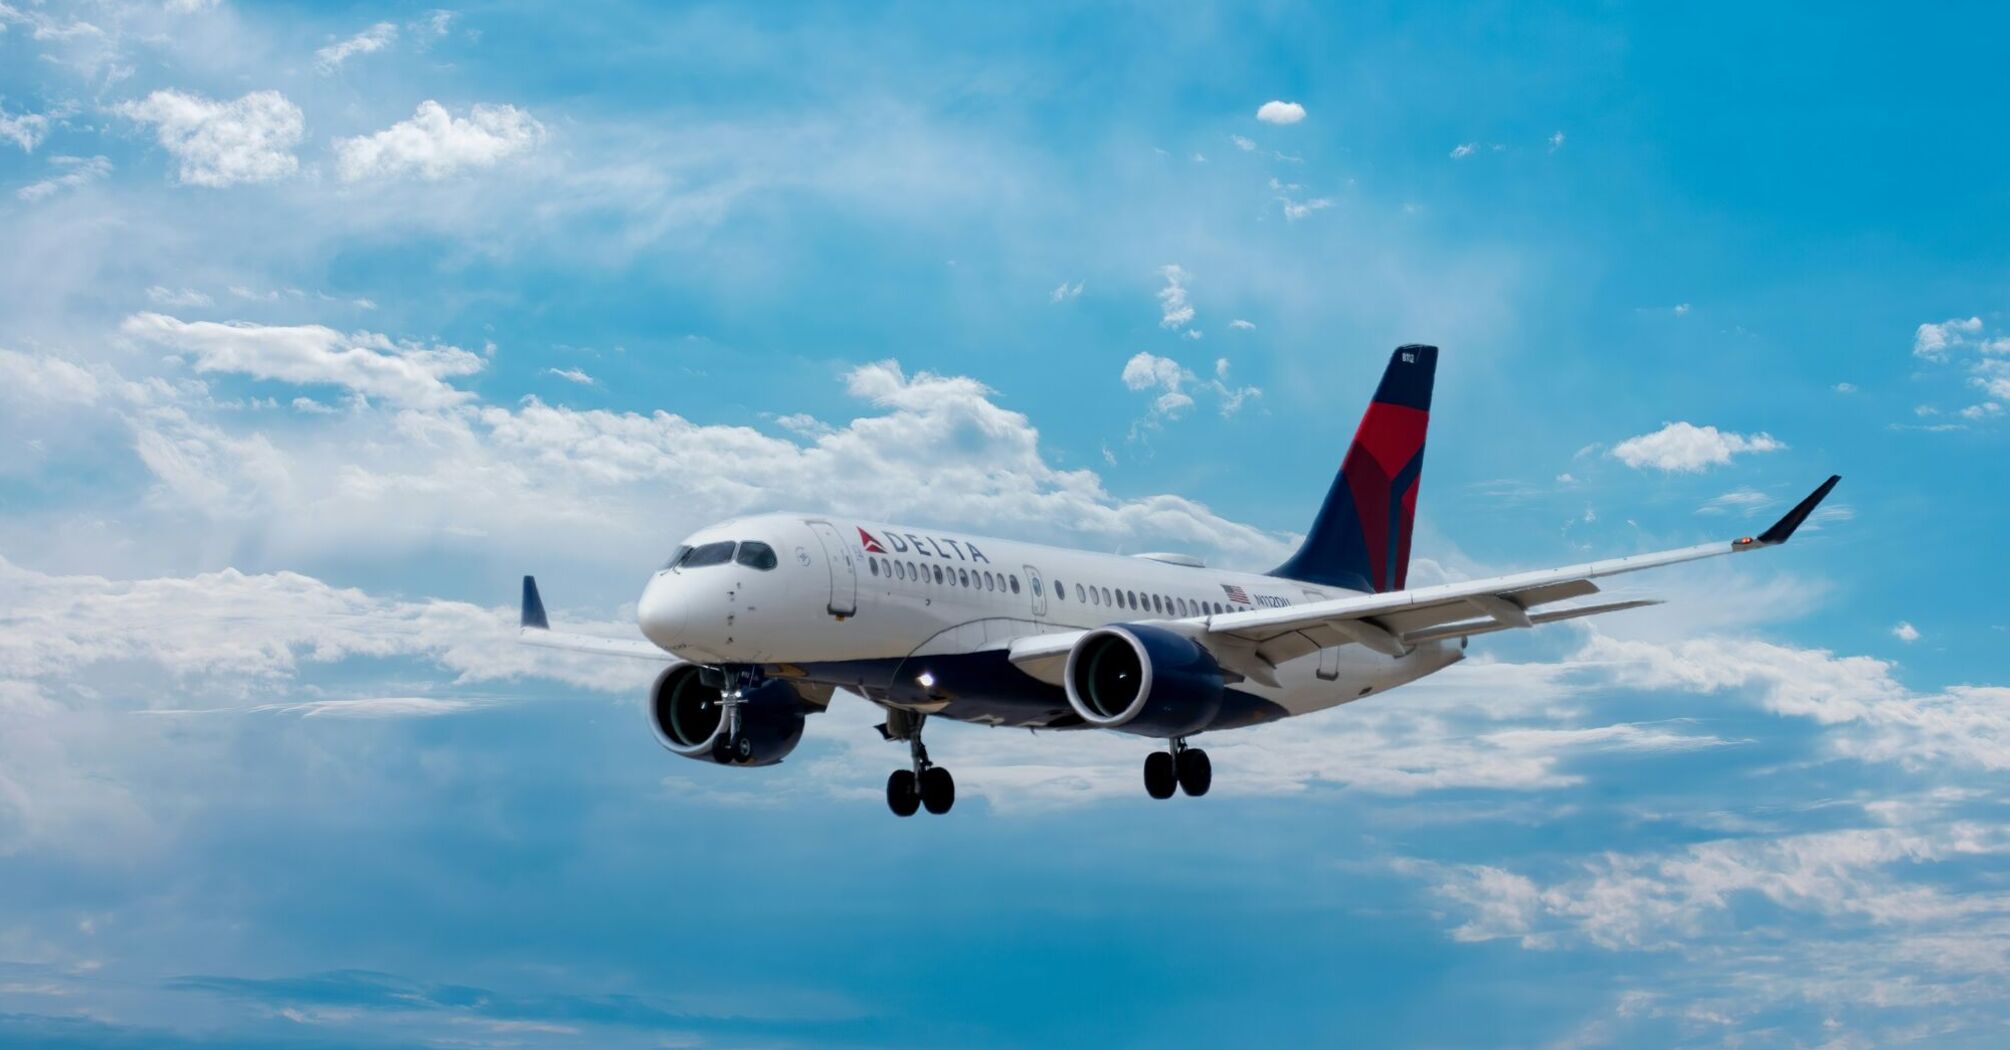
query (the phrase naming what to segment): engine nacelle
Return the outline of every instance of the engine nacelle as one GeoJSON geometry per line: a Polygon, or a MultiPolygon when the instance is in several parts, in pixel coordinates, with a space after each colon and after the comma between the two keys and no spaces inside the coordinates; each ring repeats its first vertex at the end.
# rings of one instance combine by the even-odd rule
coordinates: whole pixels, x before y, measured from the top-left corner
{"type": "Polygon", "coordinates": [[[1069,652],[1065,672],[1066,693],[1071,706],[1089,725],[1156,737],[1177,737],[1196,732],[1210,724],[1221,710],[1224,682],[1221,669],[1210,653],[1192,639],[1160,627],[1145,625],[1112,625],[1088,631],[1069,652]]]}
{"type": "MultiPolygon", "coordinates": [[[[661,745],[684,757],[724,764],[729,762],[722,746],[726,728],[720,688],[703,683],[698,665],[679,663],[662,672],[651,687],[649,710],[651,724],[661,745]]],[[[771,679],[749,691],[741,705],[742,734],[752,743],[752,756],[743,764],[766,765],[778,763],[795,748],[802,735],[807,706],[790,683],[771,679]]]]}

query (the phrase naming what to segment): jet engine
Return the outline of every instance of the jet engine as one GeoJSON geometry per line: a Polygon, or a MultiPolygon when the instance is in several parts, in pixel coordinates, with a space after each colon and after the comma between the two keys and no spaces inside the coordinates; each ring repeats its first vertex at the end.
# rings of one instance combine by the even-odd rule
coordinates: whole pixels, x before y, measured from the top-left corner
{"type": "Polygon", "coordinates": [[[1159,627],[1133,624],[1107,626],[1086,632],[1069,653],[1065,671],[1066,694],[1072,707],[1089,725],[1156,737],[1180,737],[1203,729],[1214,720],[1222,704],[1224,681],[1220,667],[1208,651],[1188,637],[1159,627]]]}
{"type": "Polygon", "coordinates": [[[749,746],[742,757],[733,755],[727,746],[725,709],[720,687],[704,683],[699,665],[679,663],[660,673],[650,691],[650,721],[661,745],[680,756],[723,764],[769,765],[778,763],[795,748],[803,732],[807,705],[790,683],[771,679],[747,691],[741,705],[742,736],[749,746]]]}

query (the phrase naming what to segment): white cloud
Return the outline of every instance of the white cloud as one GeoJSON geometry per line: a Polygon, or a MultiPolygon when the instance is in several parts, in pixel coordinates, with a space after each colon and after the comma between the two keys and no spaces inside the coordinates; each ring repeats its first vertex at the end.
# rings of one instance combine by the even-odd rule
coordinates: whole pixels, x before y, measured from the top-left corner
{"type": "Polygon", "coordinates": [[[1259,121],[1275,125],[1291,125],[1302,121],[1306,115],[1306,109],[1299,103],[1279,100],[1272,100],[1261,105],[1255,115],[1259,121]]]}
{"type": "Polygon", "coordinates": [[[1224,417],[1233,416],[1249,401],[1262,395],[1261,389],[1254,386],[1232,386],[1229,381],[1230,361],[1225,357],[1216,359],[1215,377],[1209,385],[1221,399],[1220,411],[1224,417]]]}
{"type": "Polygon", "coordinates": [[[212,305],[212,300],[209,295],[193,289],[172,289],[157,285],[147,288],[148,299],[157,305],[172,307],[206,307],[212,305]]]}
{"type": "Polygon", "coordinates": [[[1126,362],[1120,378],[1128,389],[1139,392],[1152,392],[1154,396],[1147,417],[1134,426],[1131,436],[1135,439],[1142,430],[1155,428],[1167,420],[1174,419],[1196,403],[1192,390],[1204,391],[1218,397],[1221,414],[1225,417],[1233,416],[1249,401],[1261,396],[1262,390],[1253,386],[1236,387],[1229,383],[1230,364],[1227,358],[1216,359],[1214,378],[1203,383],[1194,373],[1172,359],[1140,351],[1126,362]]]}
{"type": "Polygon", "coordinates": [[[1140,391],[1155,388],[1177,390],[1183,381],[1192,377],[1183,367],[1171,359],[1157,356],[1147,352],[1139,352],[1127,361],[1122,373],[1122,381],[1129,390],[1140,391]]]}
{"type": "Polygon", "coordinates": [[[363,331],[346,336],[322,325],[270,326],[238,322],[185,322],[163,314],[144,312],[125,319],[120,331],[191,355],[197,372],[226,372],[297,384],[334,384],[369,397],[381,397],[400,404],[426,406],[444,405],[466,400],[469,395],[448,385],[449,378],[474,374],[484,367],[481,357],[456,347],[428,347],[394,343],[385,336],[363,331]]]}
{"type": "Polygon", "coordinates": [[[545,128],[527,112],[508,105],[474,105],[466,118],[456,118],[435,100],[422,101],[413,117],[372,135],[335,140],[338,175],[345,181],[413,175],[426,180],[439,180],[466,170],[489,167],[506,158],[533,149],[545,138],[545,128]]]}
{"type": "Polygon", "coordinates": [[[346,60],[356,55],[376,52],[392,44],[398,35],[398,26],[389,22],[380,22],[369,27],[354,36],[319,49],[315,54],[317,67],[324,73],[332,73],[338,70],[346,60]]]}
{"type": "Polygon", "coordinates": [[[1901,641],[1909,644],[1918,640],[1921,636],[1920,632],[1910,622],[1902,621],[1891,629],[1892,635],[1901,641]]]}
{"type": "Polygon", "coordinates": [[[1735,513],[1745,517],[1749,517],[1775,504],[1774,498],[1752,488],[1740,488],[1713,498],[1703,504],[1697,512],[1707,514],[1735,513]]]}
{"type": "Polygon", "coordinates": [[[1285,197],[1279,197],[1284,217],[1289,221],[1294,222],[1307,216],[1314,212],[1328,208],[1334,203],[1330,198],[1316,198],[1300,201],[1285,197]]]}
{"type": "Polygon", "coordinates": [[[1719,430],[1713,426],[1698,427],[1687,422],[1673,422],[1656,432],[1627,439],[1612,447],[1611,455],[1633,468],[1649,467],[1671,472],[1700,472],[1710,467],[1729,464],[1735,454],[1775,451],[1786,448],[1785,444],[1764,433],[1748,436],[1719,430]]]}
{"type": "Polygon", "coordinates": [[[1453,159],[1462,159],[1469,156],[1475,152],[1478,147],[1477,143],[1462,143],[1454,147],[1450,152],[1449,156],[1453,159]]]}
{"type": "Polygon", "coordinates": [[[1075,299],[1082,294],[1084,286],[1083,282],[1069,283],[1063,280],[1050,294],[1050,302],[1058,303],[1075,299]]]}
{"type": "Polygon", "coordinates": [[[19,116],[10,116],[4,109],[0,109],[0,140],[12,141],[25,152],[32,152],[46,136],[50,125],[49,118],[44,114],[24,113],[19,116]]]}
{"type": "Polygon", "coordinates": [[[226,103],[172,90],[160,90],[141,101],[119,104],[113,111],[134,120],[155,125],[159,144],[178,159],[178,180],[184,184],[217,187],[274,180],[295,174],[299,162],[292,152],[303,136],[304,120],[301,110],[277,91],[257,91],[226,103]]]}
{"type": "Polygon", "coordinates": [[[1160,272],[1167,284],[1156,294],[1162,310],[1161,327],[1177,329],[1192,321],[1195,316],[1195,309],[1190,303],[1185,283],[1190,275],[1175,263],[1161,267],[1160,272]]]}
{"type": "Polygon", "coordinates": [[[51,165],[64,169],[62,174],[52,176],[23,187],[16,191],[17,198],[28,201],[38,201],[68,189],[74,189],[102,179],[112,171],[112,165],[104,155],[87,158],[59,156],[50,158],[51,165]]]}
{"type": "Polygon", "coordinates": [[[1517,937],[1525,948],[1553,948],[1572,938],[1609,950],[1679,948],[1707,934],[1708,923],[1729,911],[1743,894],[1761,898],[1780,908],[1830,920],[1854,917],[1879,923],[1958,924],[1985,915],[2004,916],[2007,901],[1984,898],[1973,903],[1919,884],[1903,885],[1893,869],[1999,855],[2010,846],[2000,828],[1954,823],[1917,830],[1885,827],[1855,828],[1771,838],[1728,839],[1705,842],[1670,852],[1636,854],[1606,853],[1580,864],[1576,874],[1546,885],[1492,866],[1463,866],[1440,870],[1439,895],[1465,910],[1469,919],[1452,932],[1461,941],[1517,937]]]}
{"type": "Polygon", "coordinates": [[[1231,329],[1248,331],[1257,328],[1254,323],[1244,319],[1232,319],[1229,325],[1231,329]]]}
{"type": "Polygon", "coordinates": [[[1921,323],[1916,330],[1912,352],[1915,356],[1943,361],[1949,348],[1963,344],[1967,337],[1979,334],[1982,329],[1982,320],[1975,315],[1965,319],[1952,319],[1939,323],[1921,323]]]}
{"type": "Polygon", "coordinates": [[[546,368],[546,373],[566,380],[575,384],[591,386],[596,384],[596,380],[581,369],[575,368],[560,369],[555,367],[546,368]]]}

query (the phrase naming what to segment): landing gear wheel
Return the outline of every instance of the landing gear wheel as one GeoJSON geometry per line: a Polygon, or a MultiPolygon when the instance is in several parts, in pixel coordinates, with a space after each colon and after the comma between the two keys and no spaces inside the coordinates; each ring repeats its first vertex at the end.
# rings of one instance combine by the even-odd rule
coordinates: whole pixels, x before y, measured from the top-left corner
{"type": "Polygon", "coordinates": [[[912,770],[900,769],[890,774],[887,784],[887,801],[889,808],[897,817],[908,817],[914,815],[920,806],[921,798],[917,788],[916,778],[912,770]]]}
{"type": "Polygon", "coordinates": [[[949,771],[940,767],[930,767],[920,774],[918,785],[921,804],[932,814],[940,815],[949,812],[955,800],[955,783],[949,771]]]}
{"type": "Polygon", "coordinates": [[[1206,795],[1211,785],[1212,776],[1211,763],[1206,751],[1196,748],[1185,748],[1179,752],[1177,760],[1177,777],[1180,788],[1189,796],[1196,797],[1206,795]]]}
{"type": "Polygon", "coordinates": [[[1148,793],[1153,799],[1168,799],[1176,792],[1177,781],[1172,753],[1156,750],[1145,757],[1143,769],[1145,786],[1148,793]]]}

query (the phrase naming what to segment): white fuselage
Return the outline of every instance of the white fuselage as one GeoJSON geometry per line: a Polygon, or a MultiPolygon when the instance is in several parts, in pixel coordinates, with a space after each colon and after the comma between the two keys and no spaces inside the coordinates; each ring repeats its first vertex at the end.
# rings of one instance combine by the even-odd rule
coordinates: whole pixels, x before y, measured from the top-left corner
{"type": "MultiPolygon", "coordinates": [[[[700,565],[666,565],[648,582],[638,604],[638,624],[646,637],[681,659],[704,664],[761,665],[777,673],[855,689],[883,703],[998,724],[1047,725],[1059,687],[1036,682],[1001,658],[1014,638],[1111,624],[1190,619],[1345,596],[1352,592],[1274,577],[1139,557],[1103,554],[831,516],[770,514],[721,522],[691,535],[681,549],[754,541],[755,555],[700,565]],[[996,689],[963,678],[954,697],[933,690],[937,667],[980,667],[996,689]],[[762,543],[773,550],[772,569],[757,550],[762,543]],[[1047,703],[1028,698],[1045,690],[1047,703]]],[[[1420,678],[1460,659],[1460,646],[1433,642],[1395,658],[1350,645],[1323,650],[1278,666],[1276,687],[1245,681],[1236,686],[1291,716],[1330,707],[1420,678]]]]}

